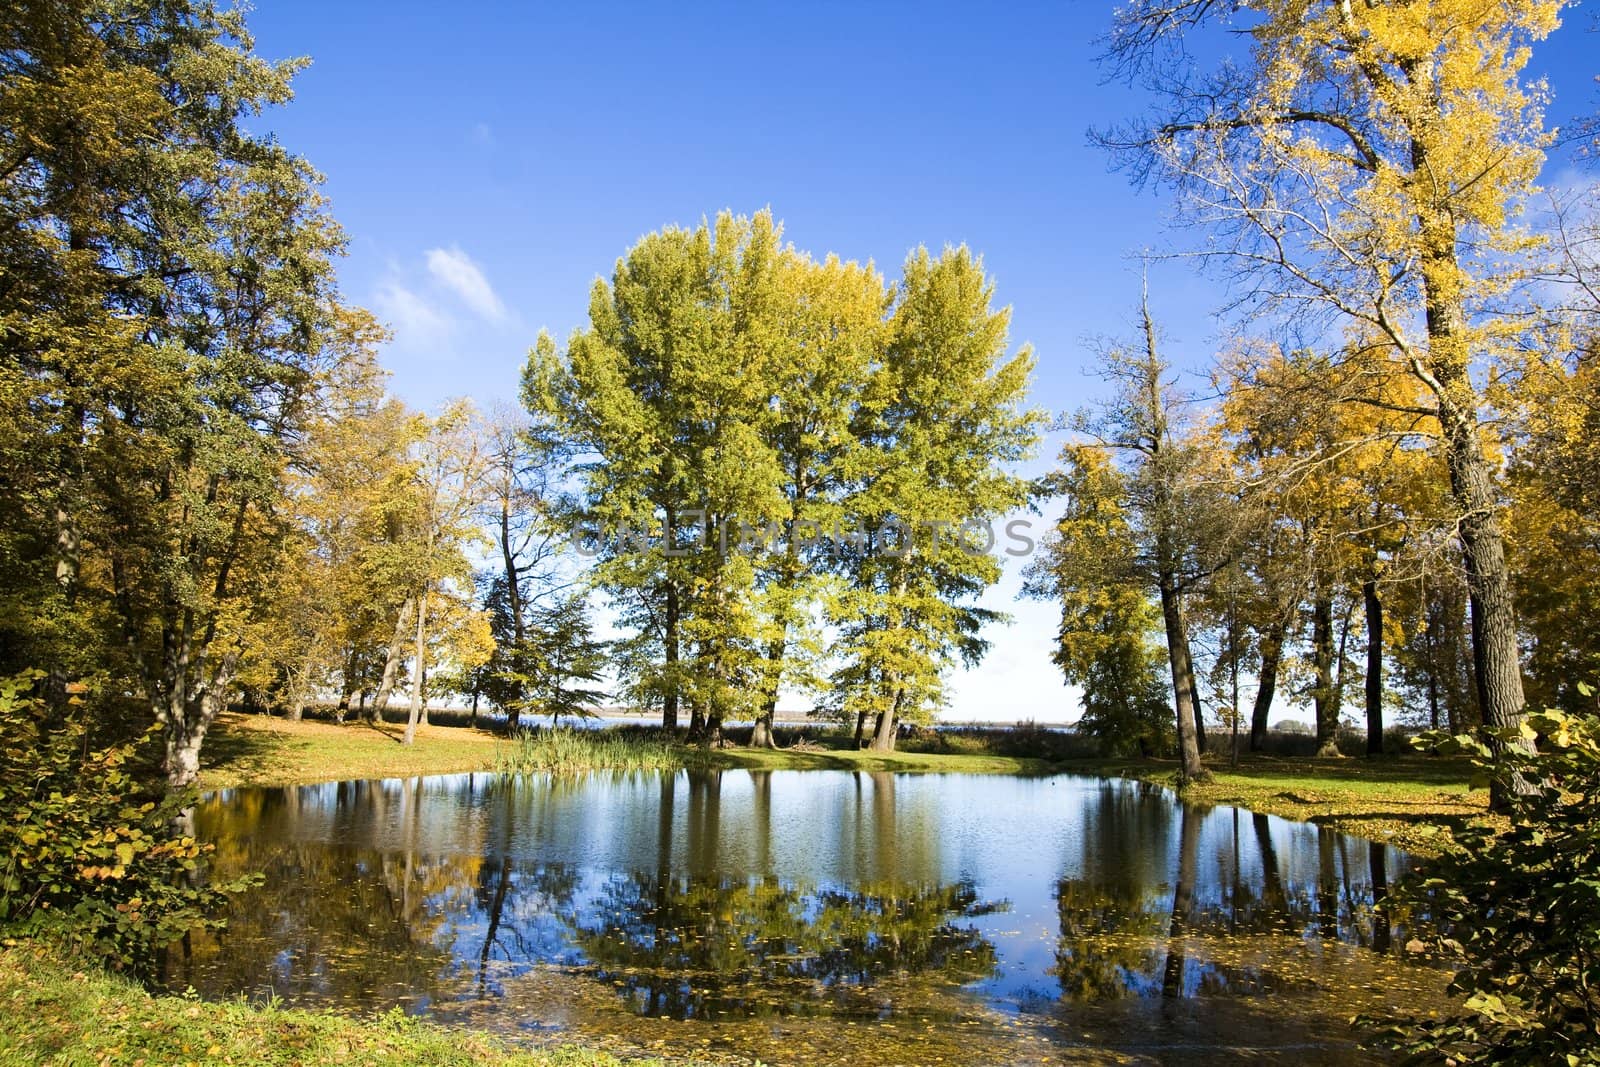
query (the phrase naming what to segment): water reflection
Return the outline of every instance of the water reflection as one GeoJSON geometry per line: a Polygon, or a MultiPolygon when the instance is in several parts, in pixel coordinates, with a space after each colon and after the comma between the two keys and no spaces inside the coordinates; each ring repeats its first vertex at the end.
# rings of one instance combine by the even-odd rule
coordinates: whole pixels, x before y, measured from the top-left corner
{"type": "MultiPolygon", "coordinates": [[[[1205,1003],[1249,1006],[1274,993],[1272,1013],[1290,1043],[1329,1042],[1331,1020],[1349,1017],[1351,988],[1382,997],[1439,984],[1389,951],[1405,918],[1386,906],[1388,884],[1405,869],[1404,856],[1385,846],[1234,809],[1183,808],[1158,789],[1091,779],[799,772],[701,772],[553,778],[474,775],[228,792],[206,799],[197,814],[200,832],[217,843],[219,874],[264,869],[267,882],[237,904],[227,932],[175,965],[170,980],[214,996],[270,992],[292,1003],[381,1011],[398,1004],[445,1019],[526,1031],[576,1033],[655,1032],[647,1020],[695,1021],[739,1053],[784,1059],[738,1026],[861,1023],[903,1041],[978,1035],[987,1043],[1033,1041],[1068,1044],[1091,1032],[1108,1047],[1130,1040],[1194,1044],[1189,1024],[1205,1003]],[[1175,1016],[1160,1005],[1194,1005],[1175,1016]]],[[[816,1039],[820,1063],[832,1041],[844,1059],[852,1046],[836,1033],[784,1030],[786,1042],[816,1039]]],[[[651,1040],[651,1049],[701,1041],[682,1029],[651,1040]]],[[[952,1039],[936,1053],[962,1059],[964,1046],[952,1039]]]]}

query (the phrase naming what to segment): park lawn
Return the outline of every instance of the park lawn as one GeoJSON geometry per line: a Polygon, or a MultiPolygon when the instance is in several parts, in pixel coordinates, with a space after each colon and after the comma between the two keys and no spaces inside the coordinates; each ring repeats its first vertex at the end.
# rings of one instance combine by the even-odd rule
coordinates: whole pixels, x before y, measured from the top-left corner
{"type": "MultiPolygon", "coordinates": [[[[80,969],[65,964],[47,948],[31,943],[11,943],[0,949],[0,1065],[57,1065],[61,1067],[134,1065],[230,1064],[242,1067],[331,1063],[436,1065],[440,1067],[622,1067],[623,1061],[605,1053],[573,1047],[519,1050],[488,1035],[429,1024],[396,1012],[369,1020],[234,1001],[214,1003],[173,996],[152,996],[134,983],[87,965],[80,969]]],[[[630,1067],[667,1062],[628,1060],[630,1067]]]]}
{"type": "Polygon", "coordinates": [[[491,770],[495,764],[497,749],[506,740],[490,731],[462,727],[420,726],[414,745],[402,745],[403,726],[352,722],[341,725],[315,720],[294,721],[262,715],[227,713],[217,718],[202,750],[201,788],[216,789],[250,785],[277,786],[350,779],[372,779],[491,770]]]}
{"type": "MultiPolygon", "coordinates": [[[[334,723],[311,720],[294,722],[268,716],[227,713],[215,722],[202,754],[201,788],[217,789],[248,785],[279,786],[337,780],[400,777],[492,770],[511,742],[494,732],[463,727],[420,726],[413,746],[401,745],[402,728],[396,724],[334,723]]],[[[684,762],[709,767],[763,769],[838,769],[868,771],[968,773],[1044,773],[1056,768],[1046,761],[976,753],[874,752],[842,747],[768,750],[728,747],[707,752],[684,745],[684,762]]]]}

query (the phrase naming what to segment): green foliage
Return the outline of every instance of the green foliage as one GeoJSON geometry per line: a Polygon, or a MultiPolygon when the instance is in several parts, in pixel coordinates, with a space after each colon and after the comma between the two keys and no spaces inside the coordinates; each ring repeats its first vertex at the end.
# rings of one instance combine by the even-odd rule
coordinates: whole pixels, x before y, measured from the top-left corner
{"type": "Polygon", "coordinates": [[[580,494],[571,514],[600,535],[591,581],[611,596],[636,638],[617,645],[631,700],[661,707],[670,726],[682,701],[714,732],[722,720],[772,713],[781,685],[812,689],[830,665],[842,716],[878,715],[882,743],[891,745],[896,718],[926,719],[943,699],[943,674],[958,661],[976,662],[986,649],[979,630],[996,616],[973,603],[1000,576],[997,559],[952,535],[957,524],[990,522],[1026,503],[1026,485],[1006,468],[1031,454],[1041,416],[1024,406],[1032,353],[1008,351],[1008,310],[993,308],[993,284],[966,248],[910,255],[900,285],[891,291],[874,270],[830,259],[819,263],[785,245],[769,212],[747,219],[725,213],[691,231],[671,227],[643,238],[592,291],[589,327],[573,334],[564,353],[542,336],[524,372],[523,399],[540,430],[562,441],[580,494]],[[853,536],[854,549],[816,543],[836,533],[853,536]],[[823,620],[833,641],[823,664],[823,620]]]}
{"type": "Polygon", "coordinates": [[[174,823],[192,797],[182,792],[163,794],[149,787],[154,730],[138,741],[93,748],[82,721],[48,722],[41,702],[28,695],[44,675],[28,671],[0,681],[0,733],[7,739],[0,753],[0,805],[7,813],[0,831],[0,929],[17,936],[43,936],[119,968],[147,974],[158,950],[196,927],[206,925],[226,895],[245,885],[204,886],[198,879],[201,861],[210,848],[174,830],[174,823]]]}
{"type": "Polygon", "coordinates": [[[1426,865],[1405,892],[1433,912],[1436,948],[1460,965],[1450,991],[1465,998],[1456,1011],[1443,1018],[1408,1018],[1382,1028],[1380,1038],[1420,1063],[1535,1064],[1600,1064],[1600,874],[1600,720],[1552,711],[1528,717],[1524,740],[1539,736],[1542,752],[1533,755],[1509,743],[1517,738],[1499,730],[1489,743],[1469,735],[1424,737],[1419,744],[1455,747],[1470,754],[1480,782],[1498,782],[1507,795],[1510,830],[1480,823],[1467,826],[1437,860],[1426,865]]]}
{"type": "Polygon", "coordinates": [[[1026,569],[1026,594],[1061,602],[1057,647],[1052,655],[1067,682],[1083,687],[1083,713],[1078,729],[1099,740],[1102,756],[1163,755],[1172,745],[1172,713],[1169,687],[1162,677],[1165,651],[1153,636],[1161,627],[1160,615],[1143,584],[1127,579],[1135,571],[1138,552],[1125,506],[1125,480],[1100,449],[1080,448],[1065,451],[1066,468],[1053,479],[1053,487],[1067,498],[1065,508],[1042,552],[1026,569]]]}
{"type": "Polygon", "coordinates": [[[345,242],[319,191],[320,175],[272,138],[244,128],[251,117],[288,100],[299,59],[275,64],[256,56],[241,13],[183,0],[8,6],[0,17],[0,230],[0,490],[8,502],[0,520],[0,672],[41,664],[57,679],[116,679],[120,690],[145,693],[148,713],[166,728],[166,770],[175,787],[193,781],[204,736],[236,679],[254,619],[278,587],[273,574],[285,536],[285,474],[338,365],[366,360],[379,332],[366,314],[342,306],[333,270],[345,242]]]}

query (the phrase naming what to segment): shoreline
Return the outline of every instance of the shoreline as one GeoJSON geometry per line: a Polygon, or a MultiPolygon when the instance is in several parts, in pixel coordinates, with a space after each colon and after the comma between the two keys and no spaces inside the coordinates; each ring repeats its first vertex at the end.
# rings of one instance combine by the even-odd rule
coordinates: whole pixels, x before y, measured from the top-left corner
{"type": "MultiPolygon", "coordinates": [[[[1448,827],[1487,816],[1487,793],[1468,790],[1469,769],[1462,760],[1418,755],[1319,759],[1253,755],[1241,758],[1236,769],[1219,758],[1209,763],[1213,781],[1191,784],[1182,793],[1183,801],[1210,806],[1229,806],[1314,824],[1394,845],[1421,857],[1439,853],[1448,827]]],[[[396,778],[493,771],[508,739],[490,731],[459,726],[420,726],[414,746],[399,744],[400,728],[392,724],[333,723],[228,713],[219,719],[205,753],[199,788],[208,791],[249,786],[277,787],[362,778],[396,778]]],[[[1067,774],[1136,780],[1171,789],[1175,786],[1176,764],[1172,760],[1087,758],[1056,760],[979,751],[929,752],[909,748],[888,753],[808,744],[803,748],[755,749],[740,746],[693,751],[699,767],[755,770],[845,770],[900,773],[1067,774]]]]}

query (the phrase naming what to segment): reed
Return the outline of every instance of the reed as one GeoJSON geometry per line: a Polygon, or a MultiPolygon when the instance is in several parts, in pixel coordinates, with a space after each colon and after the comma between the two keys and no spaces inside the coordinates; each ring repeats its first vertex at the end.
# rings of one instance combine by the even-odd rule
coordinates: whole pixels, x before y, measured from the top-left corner
{"type": "Polygon", "coordinates": [[[558,727],[519,731],[508,741],[497,747],[495,770],[509,774],[548,773],[569,774],[600,770],[672,770],[704,762],[706,757],[702,750],[657,738],[612,730],[586,730],[558,727]]]}

